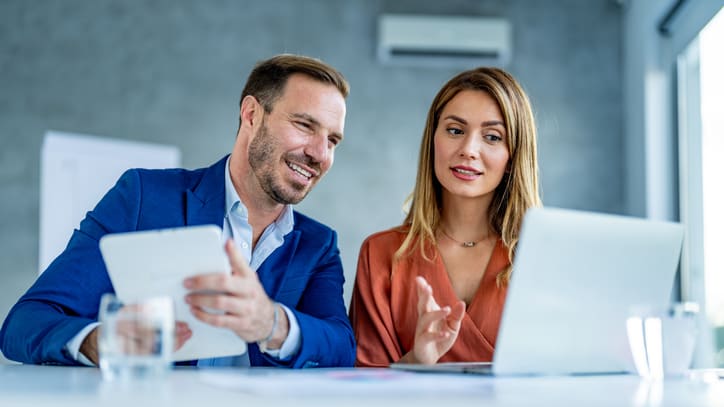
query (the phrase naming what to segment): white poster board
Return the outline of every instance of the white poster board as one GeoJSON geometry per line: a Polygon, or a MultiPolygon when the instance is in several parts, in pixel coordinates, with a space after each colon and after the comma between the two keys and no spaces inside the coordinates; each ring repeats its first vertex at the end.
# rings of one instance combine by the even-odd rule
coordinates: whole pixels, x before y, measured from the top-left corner
{"type": "Polygon", "coordinates": [[[173,168],[179,166],[181,157],[179,148],[175,146],[106,138],[95,136],[49,131],[45,135],[41,152],[40,193],[39,274],[43,271],[65,247],[74,229],[79,227],[80,222],[114,184],[125,170],[131,168],[173,168]]]}

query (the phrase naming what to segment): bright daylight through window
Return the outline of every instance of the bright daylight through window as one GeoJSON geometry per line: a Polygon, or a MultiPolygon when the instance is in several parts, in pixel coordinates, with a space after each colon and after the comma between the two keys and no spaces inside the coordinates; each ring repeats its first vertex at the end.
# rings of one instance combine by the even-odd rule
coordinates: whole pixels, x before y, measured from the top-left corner
{"type": "MultiPolygon", "coordinates": [[[[718,327],[721,332],[724,328],[724,251],[721,246],[724,226],[724,190],[721,186],[721,178],[724,172],[724,88],[724,54],[720,45],[724,39],[724,11],[720,11],[708,25],[700,32],[700,60],[702,135],[702,184],[704,251],[704,264],[706,287],[706,308],[712,324],[718,327]]],[[[719,364],[724,363],[724,349],[719,354],[719,364]]]]}

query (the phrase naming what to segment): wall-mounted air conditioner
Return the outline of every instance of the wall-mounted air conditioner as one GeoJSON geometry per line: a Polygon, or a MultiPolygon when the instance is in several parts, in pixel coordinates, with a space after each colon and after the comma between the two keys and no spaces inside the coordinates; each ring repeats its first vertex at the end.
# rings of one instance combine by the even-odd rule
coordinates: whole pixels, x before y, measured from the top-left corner
{"type": "Polygon", "coordinates": [[[507,20],[499,18],[475,17],[405,15],[388,15],[380,15],[378,22],[378,58],[384,63],[421,66],[468,67],[483,65],[505,67],[510,60],[512,52],[511,25],[507,20]]]}

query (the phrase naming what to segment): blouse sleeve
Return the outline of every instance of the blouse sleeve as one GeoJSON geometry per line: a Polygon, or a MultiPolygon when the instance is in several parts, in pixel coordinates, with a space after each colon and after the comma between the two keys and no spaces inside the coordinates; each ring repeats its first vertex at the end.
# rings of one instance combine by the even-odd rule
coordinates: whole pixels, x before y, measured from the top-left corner
{"type": "Polygon", "coordinates": [[[384,247],[378,248],[382,245],[373,245],[369,237],[363,244],[360,251],[356,276],[350,307],[350,318],[355,334],[357,345],[356,367],[387,367],[390,363],[398,361],[402,356],[402,351],[394,327],[390,305],[390,282],[392,253],[396,248],[384,247]]]}

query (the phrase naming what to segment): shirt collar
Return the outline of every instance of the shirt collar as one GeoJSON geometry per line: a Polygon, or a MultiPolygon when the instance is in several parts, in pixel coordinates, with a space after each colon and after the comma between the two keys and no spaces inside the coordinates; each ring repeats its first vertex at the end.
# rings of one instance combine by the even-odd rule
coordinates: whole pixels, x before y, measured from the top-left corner
{"type": "MultiPolygon", "coordinates": [[[[225,213],[228,215],[233,208],[238,203],[239,214],[246,219],[248,219],[248,211],[245,205],[241,202],[230,176],[230,168],[229,170],[231,156],[228,156],[225,168],[225,213]]],[[[283,237],[293,229],[294,224],[293,209],[292,205],[285,205],[282,211],[274,223],[283,237]]]]}

